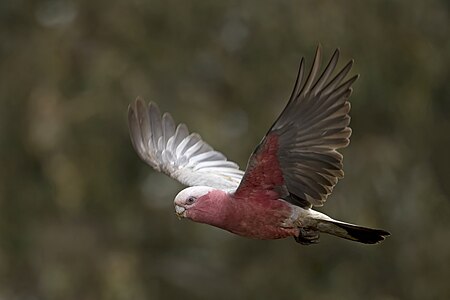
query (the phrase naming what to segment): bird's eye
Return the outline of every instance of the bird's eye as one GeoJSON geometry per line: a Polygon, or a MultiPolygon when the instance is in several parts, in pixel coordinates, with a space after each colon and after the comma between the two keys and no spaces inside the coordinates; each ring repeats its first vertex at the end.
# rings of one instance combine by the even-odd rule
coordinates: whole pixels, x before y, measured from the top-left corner
{"type": "Polygon", "coordinates": [[[196,198],[197,197],[191,196],[188,198],[187,197],[186,204],[193,204],[195,202],[196,198]]]}

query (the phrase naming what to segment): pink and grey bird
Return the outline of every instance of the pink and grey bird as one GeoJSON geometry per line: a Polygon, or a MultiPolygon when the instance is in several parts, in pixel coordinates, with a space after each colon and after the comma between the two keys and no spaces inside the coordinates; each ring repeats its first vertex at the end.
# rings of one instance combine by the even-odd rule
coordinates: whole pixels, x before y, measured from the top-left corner
{"type": "Polygon", "coordinates": [[[322,206],[343,174],[342,155],[336,150],[347,146],[351,135],[348,99],[352,92],[351,86],[359,75],[346,79],[354,61],[348,63],[334,76],[340,51],[336,50],[324,70],[320,74],[321,49],[319,45],[309,74],[305,76],[304,60],[302,58],[293,90],[287,105],[250,157],[245,172],[235,163],[230,161],[221,153],[216,151],[195,133],[190,134],[185,124],[176,125],[170,114],[162,114],[154,103],[147,105],[139,98],[129,107],[128,116],[129,127],[132,143],[140,158],[156,170],[165,173],[188,187],[178,193],[174,201],[176,215],[195,221],[215,226],[245,237],[257,239],[274,239],[293,237],[301,244],[317,243],[321,232],[368,244],[376,244],[390,234],[381,229],[373,229],[338,221],[311,208],[322,206]]]}

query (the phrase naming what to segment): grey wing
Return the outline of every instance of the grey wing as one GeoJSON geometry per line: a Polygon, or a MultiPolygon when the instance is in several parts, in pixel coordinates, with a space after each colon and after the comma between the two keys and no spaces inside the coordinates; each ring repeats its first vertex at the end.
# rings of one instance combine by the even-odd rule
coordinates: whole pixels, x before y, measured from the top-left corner
{"type": "Polygon", "coordinates": [[[190,134],[185,124],[176,125],[170,114],[166,113],[161,116],[160,110],[155,103],[146,104],[139,98],[128,108],[128,121],[131,140],[134,148],[141,159],[156,170],[164,173],[188,186],[208,186],[219,189],[228,190],[236,189],[242,178],[243,172],[235,162],[230,161],[221,153],[215,150],[205,142],[201,138],[196,132],[190,134]]]}
{"type": "Polygon", "coordinates": [[[309,75],[305,79],[304,68],[304,60],[302,59],[293,92],[287,105],[266,136],[275,135],[278,139],[278,147],[277,156],[283,176],[285,186],[290,193],[285,200],[300,206],[320,206],[324,203],[339,179],[344,175],[342,162],[343,156],[336,150],[348,146],[351,133],[349,126],[350,120],[349,114],[351,104],[347,101],[352,92],[351,86],[359,75],[354,76],[347,80],[345,79],[352,66],[353,61],[348,62],[333,78],[332,74],[336,67],[339,56],[339,50],[335,51],[330,61],[322,73],[319,73],[321,54],[321,48],[319,44],[309,75]]]}

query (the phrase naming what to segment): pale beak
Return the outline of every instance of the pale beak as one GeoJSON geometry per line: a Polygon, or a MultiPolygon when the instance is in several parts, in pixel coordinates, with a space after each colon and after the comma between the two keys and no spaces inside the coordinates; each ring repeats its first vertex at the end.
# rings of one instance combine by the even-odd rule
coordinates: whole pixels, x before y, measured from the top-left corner
{"type": "Polygon", "coordinates": [[[182,217],[186,217],[186,209],[184,207],[177,205],[175,205],[175,210],[176,214],[180,220],[182,217]]]}

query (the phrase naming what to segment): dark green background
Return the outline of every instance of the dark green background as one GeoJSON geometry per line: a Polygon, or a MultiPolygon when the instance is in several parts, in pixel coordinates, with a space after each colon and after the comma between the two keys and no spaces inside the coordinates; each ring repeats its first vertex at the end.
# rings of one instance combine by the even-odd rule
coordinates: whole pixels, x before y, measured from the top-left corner
{"type": "Polygon", "coordinates": [[[450,8],[448,0],[372,1],[87,1],[37,1],[1,0],[0,13],[0,299],[285,299],[450,299],[450,157],[450,8]],[[139,95],[157,102],[163,111],[170,111],[178,122],[183,122],[244,168],[249,155],[288,100],[301,55],[310,64],[317,44],[321,42],[327,60],[336,46],[341,48],[343,62],[353,57],[356,63],[352,74],[360,73],[352,98],[352,145],[344,150],[346,178],[340,182],[322,211],[343,220],[390,230],[393,235],[382,245],[366,246],[323,235],[319,245],[304,247],[290,239],[277,241],[251,241],[208,226],[176,219],[171,201],[182,186],[140,162],[129,141],[126,119],[127,105],[139,95]]]}

